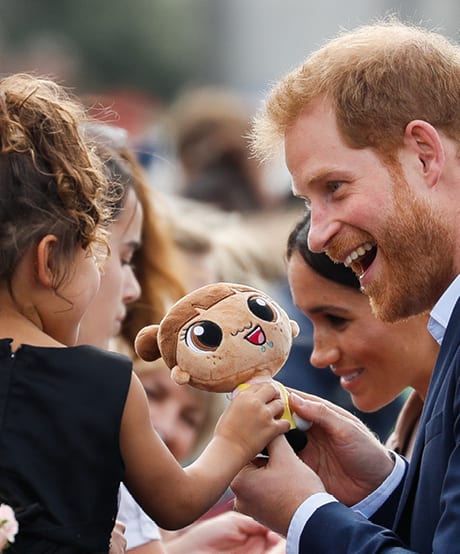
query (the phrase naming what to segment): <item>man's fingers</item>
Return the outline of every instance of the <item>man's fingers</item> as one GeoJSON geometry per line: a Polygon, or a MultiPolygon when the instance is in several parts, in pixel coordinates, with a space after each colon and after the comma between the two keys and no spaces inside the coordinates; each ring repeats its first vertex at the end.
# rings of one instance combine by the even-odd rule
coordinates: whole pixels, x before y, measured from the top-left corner
{"type": "MultiPolygon", "coordinates": [[[[292,408],[296,407],[300,410],[302,405],[307,408],[314,405],[327,407],[336,414],[352,421],[356,421],[358,419],[351,412],[323,398],[294,389],[287,389],[290,393],[289,397],[292,408]],[[311,401],[312,404],[303,404],[304,401],[311,401]]],[[[300,412],[298,415],[303,416],[300,412]]]]}
{"type": "Polygon", "coordinates": [[[293,410],[297,415],[313,424],[318,424],[324,429],[330,432],[338,431],[343,428],[345,422],[348,426],[356,422],[356,418],[344,410],[337,410],[336,407],[321,399],[312,400],[300,396],[293,392],[290,396],[290,403],[293,410]]]}

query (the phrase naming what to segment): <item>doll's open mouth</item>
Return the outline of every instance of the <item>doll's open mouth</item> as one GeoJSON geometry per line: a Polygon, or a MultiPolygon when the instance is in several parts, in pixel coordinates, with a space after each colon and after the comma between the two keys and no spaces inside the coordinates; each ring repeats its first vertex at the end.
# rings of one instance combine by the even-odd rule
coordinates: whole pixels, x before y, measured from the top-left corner
{"type": "Polygon", "coordinates": [[[250,342],[251,343],[257,345],[261,345],[265,343],[266,342],[266,338],[264,333],[261,327],[257,326],[249,332],[244,338],[250,342]]]}

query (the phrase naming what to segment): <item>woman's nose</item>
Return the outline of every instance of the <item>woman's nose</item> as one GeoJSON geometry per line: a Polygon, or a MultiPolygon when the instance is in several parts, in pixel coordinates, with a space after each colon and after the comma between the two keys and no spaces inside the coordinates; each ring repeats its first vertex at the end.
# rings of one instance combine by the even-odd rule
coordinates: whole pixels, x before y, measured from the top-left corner
{"type": "Polygon", "coordinates": [[[313,366],[320,368],[328,367],[333,364],[337,363],[340,356],[340,352],[337,346],[324,339],[317,339],[315,338],[312,352],[310,357],[310,361],[313,366]]]}

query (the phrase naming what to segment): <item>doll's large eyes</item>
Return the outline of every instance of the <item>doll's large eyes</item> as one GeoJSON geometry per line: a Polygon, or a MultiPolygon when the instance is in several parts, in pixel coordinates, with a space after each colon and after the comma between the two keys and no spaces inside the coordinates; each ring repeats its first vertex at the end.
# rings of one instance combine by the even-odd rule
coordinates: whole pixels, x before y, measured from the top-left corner
{"type": "Polygon", "coordinates": [[[275,321],[278,317],[278,312],[275,307],[270,304],[265,298],[258,296],[252,296],[247,301],[250,311],[259,318],[265,321],[271,322],[275,321]]]}
{"type": "Polygon", "coordinates": [[[196,322],[189,327],[186,332],[185,339],[186,344],[193,350],[198,352],[207,351],[214,351],[218,348],[222,341],[223,334],[221,328],[214,322],[205,320],[205,321],[196,322]]]}

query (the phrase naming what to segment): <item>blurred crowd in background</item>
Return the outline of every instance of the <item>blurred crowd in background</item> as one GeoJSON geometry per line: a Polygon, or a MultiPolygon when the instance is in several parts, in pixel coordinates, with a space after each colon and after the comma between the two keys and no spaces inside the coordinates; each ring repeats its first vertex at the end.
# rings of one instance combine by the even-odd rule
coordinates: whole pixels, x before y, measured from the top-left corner
{"type": "Polygon", "coordinates": [[[377,414],[359,414],[331,372],[313,368],[309,362],[312,345],[312,324],[293,306],[285,272],[285,250],[288,234],[303,212],[303,202],[291,196],[290,181],[282,157],[262,166],[252,157],[247,145],[251,121],[259,99],[273,80],[293,65],[341,25],[348,26],[394,11],[401,16],[448,29],[460,9],[456,2],[446,0],[434,6],[429,2],[351,1],[346,6],[330,1],[333,10],[296,0],[281,3],[273,0],[228,1],[134,0],[128,3],[121,0],[71,1],[28,3],[23,0],[1,1],[0,6],[0,47],[3,73],[23,71],[49,76],[75,91],[96,118],[127,132],[127,139],[157,197],[157,216],[167,219],[168,230],[187,268],[182,274],[188,291],[209,282],[224,280],[249,284],[270,292],[301,325],[301,332],[293,346],[291,358],[278,376],[286,384],[325,396],[362,416],[383,439],[388,435],[402,400],[398,400],[377,414]]]}
{"type": "Polygon", "coordinates": [[[155,199],[155,216],[163,222],[181,258],[181,278],[187,291],[214,281],[241,282],[264,290],[276,298],[301,328],[290,357],[276,378],[288,385],[323,396],[359,415],[384,440],[388,437],[403,401],[402,397],[372,415],[358,412],[332,372],[312,367],[309,361],[313,340],[311,323],[292,303],[286,276],[285,252],[288,235],[305,210],[303,202],[293,197],[282,157],[261,166],[248,150],[248,136],[258,100],[272,80],[295,64],[343,23],[347,27],[394,10],[407,17],[446,29],[460,16],[460,5],[455,0],[436,3],[376,1],[327,2],[333,10],[304,1],[246,0],[211,1],[203,0],[97,1],[45,0],[35,3],[0,0],[0,54],[3,74],[23,71],[52,77],[75,92],[96,118],[126,132],[126,140],[138,159],[155,199]]]}

